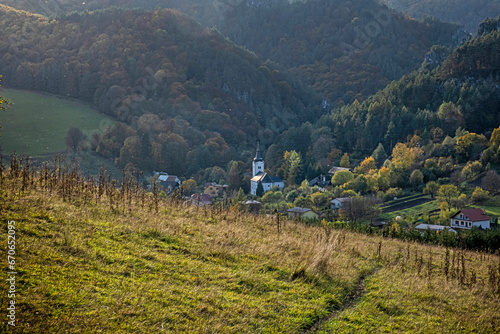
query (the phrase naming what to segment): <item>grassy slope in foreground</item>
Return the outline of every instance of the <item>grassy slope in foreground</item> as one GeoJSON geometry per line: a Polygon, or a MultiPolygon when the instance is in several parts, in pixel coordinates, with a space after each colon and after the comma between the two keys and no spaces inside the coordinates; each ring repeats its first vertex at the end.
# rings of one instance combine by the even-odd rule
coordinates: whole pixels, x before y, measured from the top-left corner
{"type": "MultiPolygon", "coordinates": [[[[500,327],[499,293],[500,259],[496,256],[453,252],[447,258],[444,249],[287,222],[278,236],[275,221],[269,218],[242,214],[235,210],[214,211],[210,209],[186,207],[172,202],[160,201],[158,213],[153,212],[154,202],[150,196],[134,195],[107,187],[96,205],[97,189],[68,177],[58,179],[56,174],[24,182],[25,192],[20,192],[23,186],[22,176],[5,178],[0,191],[0,211],[5,239],[7,220],[16,220],[16,309],[17,331],[29,333],[81,333],[102,331],[108,333],[199,332],[240,333],[270,332],[279,333],[298,333],[312,329],[327,332],[331,330],[377,332],[392,330],[419,332],[493,332],[500,327]],[[59,194],[62,190],[66,202],[59,194]]],[[[5,310],[8,301],[4,290],[0,309],[5,310]]],[[[7,254],[6,242],[1,242],[0,251],[7,254]]],[[[8,271],[4,263],[3,272],[8,271]]]]}
{"type": "Polygon", "coordinates": [[[86,134],[89,140],[93,133],[101,132],[113,122],[109,119],[88,106],[79,102],[34,92],[8,89],[2,89],[2,95],[13,103],[11,107],[0,114],[1,135],[0,142],[2,153],[8,155],[14,152],[34,156],[39,156],[50,153],[64,152],[66,148],[65,139],[69,127],[76,127],[86,134]]]}

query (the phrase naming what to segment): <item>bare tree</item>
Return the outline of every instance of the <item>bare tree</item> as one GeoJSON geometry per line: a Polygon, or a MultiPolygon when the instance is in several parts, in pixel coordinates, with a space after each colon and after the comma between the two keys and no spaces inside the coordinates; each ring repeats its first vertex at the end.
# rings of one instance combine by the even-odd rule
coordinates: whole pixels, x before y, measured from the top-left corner
{"type": "Polygon", "coordinates": [[[487,191],[491,193],[489,194],[495,195],[499,193],[500,189],[500,177],[496,171],[491,170],[486,173],[486,175],[482,181],[482,188],[487,191]]]}

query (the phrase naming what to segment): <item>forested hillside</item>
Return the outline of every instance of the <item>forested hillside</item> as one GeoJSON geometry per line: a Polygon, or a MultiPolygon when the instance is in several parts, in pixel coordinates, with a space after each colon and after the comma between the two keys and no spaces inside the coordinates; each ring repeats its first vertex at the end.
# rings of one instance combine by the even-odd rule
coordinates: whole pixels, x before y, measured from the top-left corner
{"type": "Polygon", "coordinates": [[[289,68],[329,100],[341,105],[366,97],[387,85],[390,81],[398,79],[419,67],[429,49],[436,44],[450,45],[460,41],[456,26],[429,20],[423,23],[408,19],[371,0],[352,1],[348,0],[313,0],[291,3],[285,0],[275,1],[245,1],[228,13],[221,31],[238,44],[244,45],[263,59],[271,59],[289,68]]]}
{"type": "Polygon", "coordinates": [[[353,1],[349,0],[310,0],[306,1],[268,0],[251,1],[245,0],[215,0],[205,1],[185,0],[147,0],[139,2],[128,0],[91,0],[84,3],[63,0],[53,1],[44,6],[37,3],[22,1],[0,0],[2,3],[50,16],[55,16],[75,10],[92,10],[108,8],[112,6],[127,7],[138,7],[146,9],[163,8],[175,8],[206,26],[215,26],[235,42],[255,52],[262,59],[269,59],[291,70],[301,77],[326,99],[338,105],[342,105],[366,98],[389,83],[418,68],[426,52],[435,44],[457,45],[465,35],[457,33],[457,26],[429,20],[422,24],[394,12],[372,0],[353,1]]]}
{"type": "Polygon", "coordinates": [[[432,16],[442,21],[455,23],[464,26],[470,33],[475,33],[480,23],[487,18],[492,18],[500,15],[500,0],[477,0],[473,1],[465,0],[379,0],[383,3],[390,7],[417,19],[421,19],[427,16],[432,16]]]}
{"type": "MultiPolygon", "coordinates": [[[[303,176],[310,177],[327,168],[330,164],[338,164],[342,151],[351,154],[351,161],[361,161],[364,157],[380,155],[387,157],[397,143],[410,141],[412,136],[416,134],[419,139],[410,145],[431,145],[427,152],[431,155],[446,157],[453,155],[463,162],[477,159],[486,146],[487,138],[500,123],[500,80],[498,59],[500,59],[500,31],[494,30],[498,25],[498,20],[488,20],[483,23],[482,35],[472,39],[453,51],[437,47],[432,49],[421,69],[391,83],[384,89],[362,102],[357,101],[345,107],[335,108],[330,116],[324,116],[315,124],[308,123],[290,129],[281,134],[278,141],[268,150],[267,161],[280,161],[279,152],[286,150],[296,150],[301,154],[305,168],[303,176]],[[465,141],[460,153],[455,151],[455,141],[462,137],[465,141]],[[441,67],[431,60],[446,58],[441,67]],[[431,148],[438,143],[436,149],[431,148]]],[[[484,163],[498,163],[497,150],[493,148],[485,153],[481,158],[484,163]]]]}
{"type": "Polygon", "coordinates": [[[302,157],[302,176],[311,176],[338,160],[339,152],[348,152],[361,159],[381,144],[388,150],[417,130],[424,137],[438,127],[445,135],[453,135],[458,126],[480,134],[498,125],[495,106],[497,97],[494,80],[486,77],[495,66],[495,37],[491,32],[499,25],[496,21],[484,22],[480,39],[475,39],[459,48],[440,69],[435,69],[453,49],[432,45],[460,43],[462,36],[454,25],[428,20],[422,23],[404,17],[370,0],[314,0],[300,2],[276,1],[225,2],[223,32],[255,53],[238,46],[214,29],[205,30],[195,21],[174,10],[116,9],[64,14],[51,19],[1,6],[1,27],[7,33],[0,35],[2,62],[0,68],[7,86],[39,90],[87,101],[121,122],[101,136],[97,134],[90,139],[90,147],[104,157],[112,159],[120,167],[138,171],[167,170],[171,173],[188,176],[213,166],[227,167],[231,160],[250,161],[257,139],[266,149],[268,167],[280,168],[284,151],[296,150],[302,157]],[[366,97],[383,87],[387,87],[366,102],[366,97]],[[467,63],[457,59],[459,54],[468,55],[467,63]],[[335,108],[332,116],[327,115],[332,104],[335,108]],[[424,65],[419,72],[410,73],[421,66],[425,57],[424,65]]]}
{"type": "Polygon", "coordinates": [[[85,1],[63,0],[50,0],[44,1],[22,0],[0,0],[0,3],[18,9],[40,14],[51,17],[55,17],[62,14],[77,11],[92,11],[106,9],[112,7],[149,9],[150,10],[162,8],[174,8],[195,19],[205,26],[217,26],[224,17],[224,13],[242,1],[243,0],[143,0],[139,1],[135,0],[89,0],[85,1]]]}
{"type": "Polygon", "coordinates": [[[171,173],[188,173],[213,165],[224,166],[232,159],[252,156],[257,138],[270,143],[278,133],[291,126],[316,119],[322,111],[320,101],[297,81],[279,71],[274,65],[260,61],[255,55],[235,45],[213,30],[205,30],[194,21],[173,10],[144,11],[119,9],[67,15],[54,20],[0,6],[0,28],[4,32],[0,37],[2,61],[0,68],[6,86],[38,90],[79,99],[91,103],[103,112],[123,122],[111,129],[103,137],[93,136],[91,146],[101,155],[114,159],[120,166],[148,170],[166,168],[171,173]]]}
{"type": "MultiPolygon", "coordinates": [[[[320,161],[319,157],[327,152],[338,162],[340,152],[348,152],[359,159],[376,153],[376,149],[381,146],[387,151],[377,151],[389,154],[396,143],[409,141],[415,133],[419,139],[411,145],[430,145],[429,154],[445,157],[455,155],[459,161],[478,160],[482,151],[486,148],[487,138],[500,123],[500,75],[499,71],[500,47],[500,31],[493,29],[498,26],[498,21],[485,21],[483,34],[465,43],[451,53],[442,66],[428,65],[391,84],[362,103],[357,101],[345,107],[334,109],[332,116],[324,116],[315,124],[305,124],[298,128],[292,128],[281,135],[279,140],[270,150],[268,160],[279,159],[274,153],[294,147],[306,158],[306,165],[320,161]],[[464,145],[455,151],[455,144],[464,145]],[[455,142],[451,139],[460,140],[461,137],[464,142],[455,142]]],[[[484,163],[491,162],[498,163],[496,146],[480,157],[484,163]]],[[[446,50],[435,48],[431,53],[445,52],[446,50]]],[[[493,147],[497,139],[492,139],[493,147]]]]}

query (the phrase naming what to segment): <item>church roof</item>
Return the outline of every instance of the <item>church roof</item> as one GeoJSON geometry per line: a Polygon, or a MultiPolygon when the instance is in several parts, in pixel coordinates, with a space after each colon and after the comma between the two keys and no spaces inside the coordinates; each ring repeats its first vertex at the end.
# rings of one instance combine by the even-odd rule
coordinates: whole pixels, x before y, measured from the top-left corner
{"type": "Polygon", "coordinates": [[[256,157],[255,155],[254,161],[263,161],[263,159],[261,155],[260,149],[260,145],[258,142],[257,146],[256,157]]]}
{"type": "Polygon", "coordinates": [[[283,182],[283,181],[280,177],[276,176],[270,176],[271,179],[273,183],[283,182]]]}
{"type": "Polygon", "coordinates": [[[283,182],[281,178],[277,176],[270,176],[269,174],[260,172],[251,179],[252,182],[273,183],[283,182]]]}
{"type": "Polygon", "coordinates": [[[272,183],[272,180],[270,176],[266,173],[261,172],[257,174],[251,179],[251,181],[256,182],[268,183],[272,183]]]}

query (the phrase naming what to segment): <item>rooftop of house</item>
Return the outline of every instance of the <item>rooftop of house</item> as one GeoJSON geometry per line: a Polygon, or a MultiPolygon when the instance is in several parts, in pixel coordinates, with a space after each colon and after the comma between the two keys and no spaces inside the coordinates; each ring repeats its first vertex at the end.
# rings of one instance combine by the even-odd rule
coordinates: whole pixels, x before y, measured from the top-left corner
{"type": "Polygon", "coordinates": [[[294,213],[296,213],[303,214],[307,212],[311,211],[315,212],[311,209],[309,208],[297,207],[293,207],[295,208],[288,209],[287,212],[294,213]]]}
{"type": "Polygon", "coordinates": [[[221,185],[214,182],[208,182],[204,184],[205,188],[212,186],[216,188],[223,189],[228,188],[228,185],[221,185]]]}
{"type": "Polygon", "coordinates": [[[346,170],[350,170],[349,168],[339,167],[332,167],[329,171],[328,173],[330,174],[334,174],[339,171],[346,170]]]}
{"type": "Polygon", "coordinates": [[[177,176],[173,175],[168,175],[167,173],[161,172],[157,172],[154,174],[158,175],[158,180],[162,182],[178,182],[179,180],[177,176]]]}
{"type": "Polygon", "coordinates": [[[212,198],[210,195],[206,194],[193,194],[190,198],[198,202],[209,203],[211,203],[212,199],[212,198]]]}
{"type": "Polygon", "coordinates": [[[248,200],[244,202],[244,204],[249,205],[258,205],[262,204],[261,202],[254,200],[248,200]]]}
{"type": "Polygon", "coordinates": [[[482,221],[488,221],[492,218],[487,215],[486,214],[484,210],[477,208],[473,208],[475,209],[464,209],[460,211],[452,217],[456,217],[460,213],[466,216],[469,220],[473,222],[482,221]]]}
{"type": "Polygon", "coordinates": [[[344,197],[340,198],[336,198],[331,201],[332,202],[337,201],[341,203],[345,203],[345,202],[349,201],[350,197],[344,197]]]}
{"type": "Polygon", "coordinates": [[[425,230],[429,229],[435,231],[440,231],[449,230],[453,232],[455,232],[456,231],[451,228],[452,227],[440,225],[424,224],[420,224],[414,228],[421,230],[425,230]]]}

